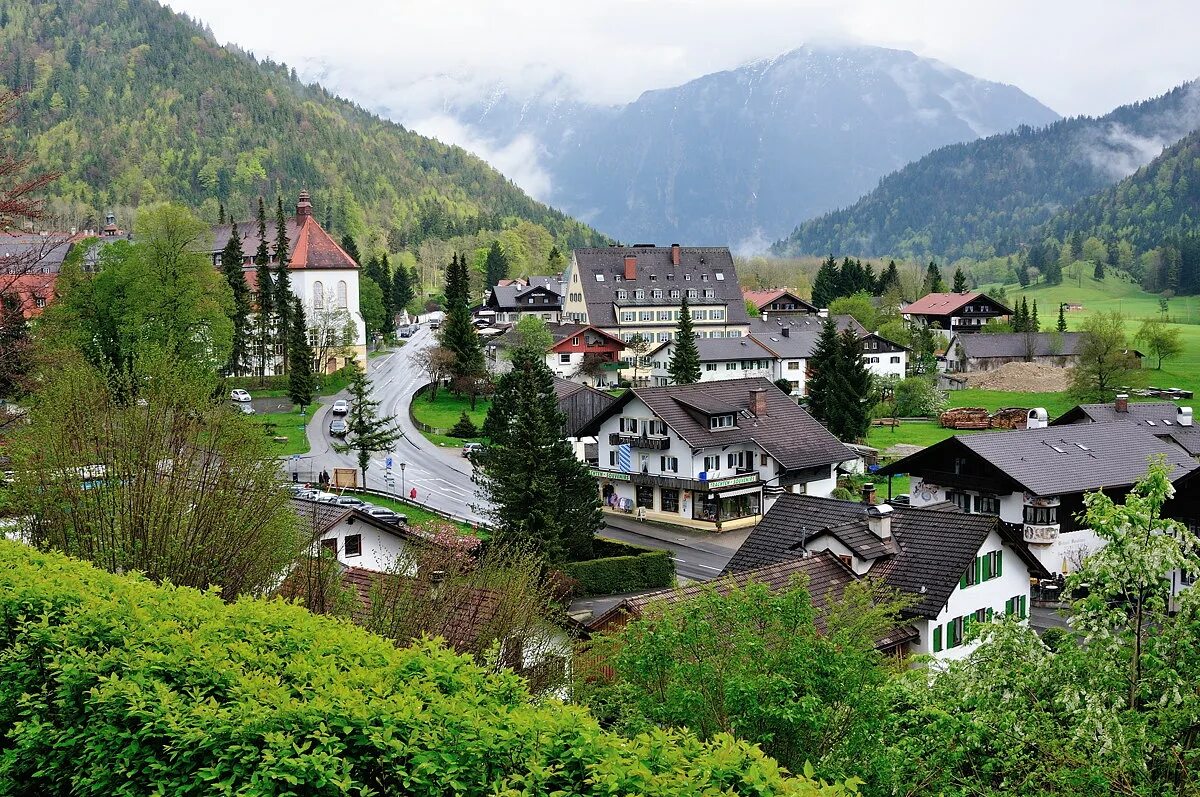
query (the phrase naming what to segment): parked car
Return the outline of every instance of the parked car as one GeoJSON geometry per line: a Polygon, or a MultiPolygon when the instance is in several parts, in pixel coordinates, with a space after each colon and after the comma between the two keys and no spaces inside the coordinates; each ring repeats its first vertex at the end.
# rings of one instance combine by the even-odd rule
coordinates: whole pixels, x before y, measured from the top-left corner
{"type": "Polygon", "coordinates": [[[310,500],[325,503],[334,503],[338,497],[336,494],[326,492],[317,490],[314,496],[310,500]]]}
{"type": "Polygon", "coordinates": [[[250,404],[246,403],[241,403],[237,405],[239,410],[242,414],[251,415],[257,414],[255,410],[250,404]]]}
{"type": "Polygon", "coordinates": [[[331,408],[332,415],[346,415],[349,410],[349,404],[347,400],[341,399],[335,401],[331,408]]]}
{"type": "Polygon", "coordinates": [[[386,507],[372,506],[361,510],[361,511],[381,521],[395,525],[407,525],[407,516],[396,512],[386,507]]]}
{"type": "Polygon", "coordinates": [[[431,330],[436,330],[440,329],[441,324],[441,320],[433,320],[429,322],[429,326],[431,330]]]}
{"type": "Polygon", "coordinates": [[[230,397],[232,401],[239,402],[251,402],[251,395],[245,389],[235,389],[231,391],[230,397]]]}
{"type": "Polygon", "coordinates": [[[358,509],[362,509],[373,505],[371,505],[356,496],[343,494],[338,496],[333,503],[358,509]]]}
{"type": "Polygon", "coordinates": [[[345,437],[348,433],[348,425],[344,419],[336,418],[329,423],[329,433],[334,436],[341,437],[345,437]]]}
{"type": "Polygon", "coordinates": [[[465,442],[462,451],[464,457],[471,459],[483,450],[483,444],[476,442],[465,442]]]}

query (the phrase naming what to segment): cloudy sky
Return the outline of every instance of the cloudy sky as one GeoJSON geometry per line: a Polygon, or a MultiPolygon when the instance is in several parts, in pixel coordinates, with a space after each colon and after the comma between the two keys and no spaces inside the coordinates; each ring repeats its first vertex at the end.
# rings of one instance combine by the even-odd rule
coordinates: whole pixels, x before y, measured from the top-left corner
{"type": "Polygon", "coordinates": [[[433,93],[428,76],[449,75],[467,88],[500,79],[519,89],[561,74],[580,98],[609,102],[629,101],[646,89],[674,85],[699,75],[784,52],[807,42],[851,42],[900,48],[938,59],[980,77],[1015,84],[1062,114],[1101,114],[1121,104],[1158,94],[1185,80],[1200,76],[1200,49],[1194,46],[1194,32],[1200,25],[1200,4],[1190,0],[991,0],[559,0],[439,0],[435,2],[360,0],[167,0],[169,5],[209,24],[219,39],[296,66],[305,77],[321,77],[329,86],[367,106],[389,108],[400,118],[447,89],[442,79],[433,93]]]}

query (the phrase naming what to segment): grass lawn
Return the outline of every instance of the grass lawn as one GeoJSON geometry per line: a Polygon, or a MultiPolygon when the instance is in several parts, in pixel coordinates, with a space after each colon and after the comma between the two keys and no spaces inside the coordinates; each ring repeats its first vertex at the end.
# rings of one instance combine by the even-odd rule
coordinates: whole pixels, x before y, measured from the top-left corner
{"type": "Polygon", "coordinates": [[[931,445],[955,434],[956,430],[942,428],[935,421],[902,422],[898,427],[870,427],[867,437],[867,445],[883,451],[897,444],[905,444],[923,446],[931,445]]]}
{"type": "MultiPolygon", "coordinates": [[[[448,430],[458,422],[461,413],[465,411],[477,428],[482,428],[491,401],[483,398],[477,399],[475,409],[471,410],[469,398],[456,396],[444,389],[438,392],[436,401],[430,402],[427,395],[418,396],[413,399],[411,406],[413,416],[419,421],[432,427],[448,430]]],[[[461,439],[445,435],[425,434],[426,438],[439,445],[450,446],[460,446],[465,440],[482,441],[482,436],[461,439]]]]}
{"type": "Polygon", "coordinates": [[[401,501],[374,495],[362,496],[368,502],[375,505],[388,508],[407,516],[410,524],[414,525],[429,522],[439,522],[449,524],[463,534],[472,534],[486,539],[487,533],[472,529],[469,525],[456,521],[448,520],[421,507],[401,501]]]}
{"type": "Polygon", "coordinates": [[[991,412],[1008,407],[1021,407],[1025,408],[1042,407],[1046,409],[1050,418],[1055,418],[1075,406],[1078,402],[1069,397],[1066,392],[1048,392],[1042,393],[1020,392],[974,389],[948,391],[947,397],[949,407],[983,407],[991,412]]]}
{"type": "Polygon", "coordinates": [[[282,413],[264,413],[250,416],[250,420],[265,428],[269,424],[275,424],[273,436],[287,436],[287,443],[268,442],[269,449],[273,455],[280,456],[309,453],[310,448],[305,429],[306,423],[320,407],[320,403],[313,403],[304,415],[297,411],[282,413]]]}

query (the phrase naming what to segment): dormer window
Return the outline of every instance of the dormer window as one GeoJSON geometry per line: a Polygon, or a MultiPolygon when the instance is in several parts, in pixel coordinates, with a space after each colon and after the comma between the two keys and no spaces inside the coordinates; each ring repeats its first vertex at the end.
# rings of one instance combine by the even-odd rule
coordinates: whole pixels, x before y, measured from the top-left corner
{"type": "Polygon", "coordinates": [[[710,430],[717,430],[731,428],[735,427],[735,416],[732,414],[723,414],[710,417],[710,430]]]}
{"type": "Polygon", "coordinates": [[[723,272],[715,272],[715,279],[718,281],[724,281],[724,276],[723,272]]]}
{"type": "Polygon", "coordinates": [[[657,290],[652,291],[652,298],[657,300],[663,298],[663,294],[662,290],[655,289],[657,290]]]}
{"type": "Polygon", "coordinates": [[[595,278],[597,282],[603,282],[605,281],[604,274],[600,273],[596,273],[595,278]]]}
{"type": "Polygon", "coordinates": [[[675,299],[680,299],[681,294],[679,289],[672,289],[670,292],[670,298],[675,299]]]}
{"type": "Polygon", "coordinates": [[[644,290],[639,289],[634,291],[634,298],[640,300],[645,298],[645,294],[644,290]]]}
{"type": "Polygon", "coordinates": [[[705,281],[705,282],[709,281],[709,274],[705,273],[701,275],[701,281],[705,281]]]}
{"type": "Polygon", "coordinates": [[[622,300],[627,298],[627,291],[623,289],[618,289],[615,293],[617,299],[622,300]]]}
{"type": "Polygon", "coordinates": [[[687,298],[692,299],[697,297],[697,289],[687,289],[687,298]]]}
{"type": "Polygon", "coordinates": [[[713,298],[715,295],[713,289],[704,289],[703,294],[704,298],[713,298]]]}

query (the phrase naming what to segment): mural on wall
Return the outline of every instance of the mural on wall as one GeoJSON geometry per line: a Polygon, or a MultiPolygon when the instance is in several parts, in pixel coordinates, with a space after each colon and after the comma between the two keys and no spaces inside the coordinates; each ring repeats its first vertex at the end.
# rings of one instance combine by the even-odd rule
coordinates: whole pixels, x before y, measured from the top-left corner
{"type": "Polygon", "coordinates": [[[923,481],[917,481],[912,484],[912,497],[922,503],[936,502],[941,500],[939,494],[941,490],[940,486],[923,481]]]}

